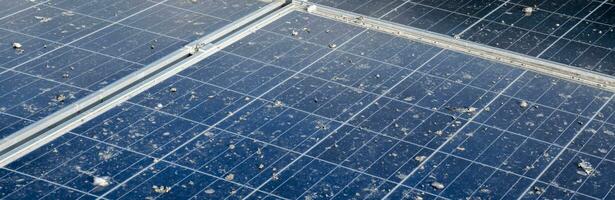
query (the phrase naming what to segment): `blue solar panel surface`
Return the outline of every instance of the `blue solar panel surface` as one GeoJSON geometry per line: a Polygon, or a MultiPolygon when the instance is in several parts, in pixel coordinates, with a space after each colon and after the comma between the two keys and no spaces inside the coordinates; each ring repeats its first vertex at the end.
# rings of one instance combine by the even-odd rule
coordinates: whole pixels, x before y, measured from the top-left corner
{"type": "MultiPolygon", "coordinates": [[[[613,195],[609,169],[613,163],[612,146],[615,102],[612,93],[497,63],[298,12],[293,12],[167,80],[1,169],[1,196],[8,199],[25,198],[71,199],[80,198],[135,199],[150,198],[173,199],[371,199],[390,198],[457,199],[466,197],[490,199],[569,197],[599,199],[613,195]],[[589,162],[595,171],[586,174],[578,165],[589,162]],[[107,181],[107,186],[93,183],[96,178],[107,181]]],[[[187,42],[193,38],[165,29],[142,27],[165,40],[187,42]]],[[[201,11],[174,5],[168,7],[195,14],[201,11]]],[[[7,118],[18,124],[25,121],[5,111],[7,118]]],[[[7,72],[34,76],[35,70],[22,72],[14,69],[7,72]]],[[[118,61],[139,65],[127,57],[118,61]]],[[[86,88],[75,84],[63,84],[77,89],[86,88]]],[[[74,52],[86,51],[87,44],[74,52]]]]}
{"type": "Polygon", "coordinates": [[[544,1],[522,0],[491,0],[487,1],[475,0],[448,1],[440,0],[419,0],[397,1],[380,0],[360,1],[328,0],[316,0],[317,3],[371,16],[378,16],[381,12],[392,11],[382,19],[421,29],[448,35],[452,37],[456,35],[461,39],[467,40],[540,58],[609,75],[615,75],[615,53],[613,49],[615,45],[615,19],[612,13],[615,9],[615,5],[612,1],[572,0],[561,1],[551,0],[544,1]],[[535,11],[528,16],[522,10],[527,7],[532,7],[535,11]]]}
{"type": "MultiPolygon", "coordinates": [[[[519,198],[600,199],[614,198],[612,174],[615,141],[612,93],[493,62],[298,12],[294,12],[96,118],[0,170],[0,197],[8,199],[92,199],[96,198],[117,199],[224,199],[405,199],[458,199],[462,198],[503,199],[519,198]],[[108,187],[93,183],[96,178],[109,182],[108,187]]],[[[0,30],[8,33],[2,44],[9,47],[14,39],[23,41],[26,51],[7,50],[2,54],[3,102],[10,101],[1,109],[2,133],[7,135],[69,103],[121,77],[102,79],[87,78],[87,74],[115,73],[120,68],[125,75],[202,35],[238,18],[241,14],[215,9],[203,2],[182,1],[118,3],[101,10],[110,3],[95,1],[87,6],[76,6],[74,1],[47,3],[20,18],[31,20],[33,13],[62,11],[65,17],[80,16],[78,21],[89,25],[64,35],[65,29],[53,30],[38,27],[41,19],[30,22],[15,20],[0,23],[0,30]],[[56,93],[67,94],[68,99],[58,103],[56,93]],[[105,29],[87,30],[99,21],[105,29]],[[70,72],[68,80],[58,74],[70,72]]],[[[447,9],[444,4],[430,5],[426,2],[378,1],[363,2],[358,8],[350,0],[341,5],[371,16],[390,16],[391,8],[408,6],[447,9]],[[381,10],[368,9],[374,6],[384,6],[381,10]]],[[[499,4],[473,0],[475,9],[461,12],[472,16],[455,18],[464,22],[457,28],[444,23],[430,30],[465,30],[489,14],[499,4]]],[[[244,1],[212,1],[220,8],[245,8],[234,5],[244,1]]],[[[14,7],[26,9],[35,2],[14,7]]],[[[511,1],[500,9],[518,5],[511,1]]],[[[0,19],[16,18],[14,14],[0,19]]]]}
{"type": "MultiPolygon", "coordinates": [[[[65,1],[5,1],[8,8],[0,13],[0,45],[4,47],[0,52],[0,118],[0,138],[4,138],[29,124],[50,114],[180,48],[187,43],[215,30],[267,4],[255,1],[226,1],[215,10],[210,9],[199,13],[182,8],[187,6],[184,0],[171,0],[156,2],[143,0],[131,1],[65,1]],[[13,43],[19,43],[22,47],[17,49],[13,48],[13,43]]],[[[187,2],[193,7],[206,7],[210,2],[219,5],[219,1],[187,2]]]]}

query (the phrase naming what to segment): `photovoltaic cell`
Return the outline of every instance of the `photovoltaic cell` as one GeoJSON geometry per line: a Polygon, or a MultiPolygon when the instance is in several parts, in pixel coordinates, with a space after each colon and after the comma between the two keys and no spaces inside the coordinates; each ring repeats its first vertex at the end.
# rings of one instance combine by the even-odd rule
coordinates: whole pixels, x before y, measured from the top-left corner
{"type": "Polygon", "coordinates": [[[614,6],[612,2],[604,1],[577,0],[563,1],[476,1],[472,0],[462,1],[384,1],[376,0],[359,2],[338,0],[314,1],[320,4],[371,16],[388,12],[383,19],[405,25],[451,36],[457,35],[462,39],[545,59],[568,65],[606,74],[613,75],[612,63],[615,55],[612,51],[614,38],[613,27],[615,23],[612,19],[612,15],[607,14],[614,6]],[[537,9],[526,17],[522,9],[527,7],[533,7],[537,9]]]}
{"type": "Polygon", "coordinates": [[[554,197],[604,198],[612,195],[609,172],[613,135],[610,129],[614,121],[612,93],[459,53],[336,22],[301,12],[293,12],[161,83],[3,168],[0,180],[14,187],[2,188],[2,196],[8,198],[25,198],[29,195],[100,197],[113,199],[162,198],[330,199],[371,198],[403,199],[418,196],[428,199],[446,199],[473,198],[496,199],[554,197]],[[112,183],[104,188],[93,185],[94,177],[104,178],[112,183]],[[591,173],[578,166],[586,161],[598,171],[591,173]],[[47,186],[46,192],[35,193],[42,185],[47,186]]]}
{"type": "Polygon", "coordinates": [[[180,48],[191,41],[203,36],[264,5],[266,3],[247,1],[237,1],[230,5],[235,7],[240,6],[243,13],[228,10],[223,13],[197,13],[174,6],[174,1],[155,2],[145,1],[116,2],[96,1],[81,2],[67,1],[53,1],[38,5],[31,3],[29,8],[24,8],[20,12],[0,18],[0,44],[5,47],[0,52],[0,66],[1,98],[0,112],[8,119],[2,121],[0,138],[4,138],[30,123],[45,117],[73,102],[120,79],[154,61],[180,48]],[[21,48],[13,48],[13,43],[21,44],[21,48]]]}

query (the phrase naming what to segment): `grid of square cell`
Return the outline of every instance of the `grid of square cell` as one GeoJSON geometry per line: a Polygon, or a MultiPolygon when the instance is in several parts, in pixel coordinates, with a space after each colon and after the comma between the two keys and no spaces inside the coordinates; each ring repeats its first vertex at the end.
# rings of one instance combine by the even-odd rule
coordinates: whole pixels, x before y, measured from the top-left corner
{"type": "MultiPolygon", "coordinates": [[[[2,67],[7,68],[0,73],[3,83],[2,112],[31,120],[38,120],[52,113],[90,93],[106,86],[138,69],[179,48],[190,40],[214,30],[231,21],[203,14],[199,15],[169,6],[143,1],[140,5],[149,5],[146,9],[132,10],[124,10],[129,7],[134,6],[116,2],[104,7],[98,1],[78,3],[66,1],[34,6],[3,20],[0,30],[4,33],[0,41],[10,47],[13,42],[19,42],[23,47],[16,49],[10,48],[2,51],[2,67]],[[102,16],[95,17],[78,12],[94,8],[93,7],[103,8],[99,14],[103,15],[113,9],[124,18],[106,18],[102,16]],[[86,23],[85,18],[106,26],[96,27],[86,31],[77,22],[86,23]],[[63,35],[58,39],[52,28],[40,28],[50,22],[59,23],[52,26],[59,26],[58,30],[63,35]],[[76,27],[77,32],[65,31],[60,25],[65,23],[76,27]],[[51,20],[43,22],[30,19],[33,15],[49,17],[51,20]],[[163,23],[164,32],[154,28],[163,23]],[[163,17],[163,19],[151,21],[151,16],[163,17]],[[163,10],[174,12],[165,16],[163,10]],[[28,31],[27,35],[20,31],[28,31]]],[[[23,123],[7,123],[2,125],[3,137],[9,135],[21,128],[23,123]]],[[[263,3],[247,3],[253,11],[263,3]]]]}
{"type": "Polygon", "coordinates": [[[615,72],[611,67],[614,62],[615,55],[612,51],[615,34],[612,29],[614,25],[611,15],[607,14],[615,5],[605,1],[574,0],[562,2],[558,1],[447,1],[396,1],[386,2],[377,0],[364,2],[325,0],[314,2],[320,4],[371,16],[377,13],[391,11],[384,19],[394,22],[447,35],[458,35],[463,39],[546,59],[567,65],[584,68],[589,70],[611,75],[615,72]],[[523,7],[537,7],[536,11],[528,16],[524,16],[523,7]]]}
{"type": "MultiPolygon", "coordinates": [[[[571,132],[570,134],[574,135],[581,131],[581,126],[588,120],[566,120],[553,115],[546,114],[536,111],[550,106],[541,104],[536,106],[529,105],[525,110],[519,104],[520,100],[514,100],[512,106],[495,109],[495,114],[489,114],[492,118],[500,112],[507,113],[515,109],[519,110],[502,118],[509,120],[506,126],[513,126],[520,123],[510,123],[510,119],[514,116],[525,116],[524,112],[533,111],[531,115],[545,117],[549,119],[554,119],[565,122],[554,123],[542,122],[520,120],[527,126],[535,127],[541,131],[517,131],[499,127],[486,119],[481,120],[479,114],[477,122],[485,121],[486,125],[472,124],[455,137],[443,148],[442,152],[453,154],[433,165],[442,166],[443,169],[437,167],[430,172],[419,175],[415,178],[411,177],[410,186],[421,188],[431,188],[430,184],[434,181],[439,181],[454,187],[459,184],[449,179],[456,177],[463,178],[462,173],[478,173],[477,168],[489,167],[496,170],[494,172],[510,173],[519,179],[525,180],[521,190],[517,191],[516,196],[520,195],[524,188],[531,184],[526,180],[537,178],[537,172],[547,171],[548,161],[553,159],[563,147],[572,137],[557,136],[559,142],[552,144],[553,140],[545,139],[542,134],[571,132]],[[445,168],[454,166],[467,166],[463,171],[453,174],[454,170],[445,168]],[[460,162],[459,159],[478,163],[471,166],[467,164],[452,164],[448,162],[460,162]],[[567,129],[567,125],[580,126],[572,131],[567,129]],[[438,170],[446,170],[445,174],[438,170]],[[554,131],[552,127],[558,127],[554,131]],[[444,174],[447,176],[438,178],[444,174]]],[[[541,99],[536,97],[532,98],[524,95],[540,93],[544,96],[549,94],[553,87],[537,91],[532,88],[543,88],[544,84],[540,81],[533,81],[521,78],[504,92],[514,91],[514,97],[525,99],[541,99]],[[520,90],[517,85],[525,85],[520,90]]],[[[591,93],[578,95],[581,100],[584,96],[592,98],[598,103],[585,103],[583,109],[575,109],[574,113],[561,107],[561,111],[556,108],[548,108],[547,113],[554,109],[558,112],[578,115],[588,114],[593,116],[604,103],[605,95],[608,100],[608,94],[591,93]]],[[[480,184],[480,182],[472,186],[476,189],[467,193],[451,192],[446,187],[441,195],[451,198],[473,197],[473,195],[480,195],[475,191],[482,191],[483,195],[501,195],[502,193],[492,193],[493,186],[480,184]]],[[[496,100],[492,105],[505,105],[504,101],[496,100]]],[[[592,89],[584,88],[580,90],[568,89],[562,91],[587,91],[592,89]]],[[[530,73],[524,77],[545,78],[530,73]]],[[[560,105],[574,105],[574,103],[563,103],[559,101],[554,102],[560,105]]],[[[552,85],[558,84],[551,79],[552,85]]],[[[554,100],[553,96],[548,99],[554,100]]],[[[568,159],[561,159],[568,162],[568,159]]],[[[432,166],[430,163],[425,166],[432,166]]]]}
{"type": "MultiPolygon", "coordinates": [[[[63,164],[50,164],[54,169],[41,169],[36,176],[48,178],[82,191],[99,192],[110,198],[134,198],[150,196],[167,197],[174,195],[220,195],[216,191],[254,198],[269,195],[279,198],[319,197],[319,189],[331,189],[330,195],[340,198],[355,196],[377,198],[408,194],[406,185],[417,184],[412,191],[447,198],[441,195],[459,195],[453,186],[441,193],[426,185],[425,172],[414,170],[420,167],[413,155],[429,155],[428,163],[444,163],[437,166],[466,166],[462,164],[451,165],[446,163],[471,163],[472,168],[493,171],[492,177],[475,180],[487,183],[506,177],[512,190],[503,192],[511,197],[519,196],[532,180],[524,175],[507,176],[509,172],[519,168],[504,168],[492,167],[443,150],[446,144],[453,144],[447,139],[431,136],[422,142],[414,141],[415,137],[399,138],[387,135],[385,130],[398,128],[395,122],[384,126],[375,121],[396,118],[418,110],[426,116],[442,116],[427,119],[427,123],[435,122],[435,126],[410,121],[408,129],[425,128],[423,132],[437,134],[439,129],[454,139],[471,124],[490,126],[489,117],[475,117],[488,121],[468,122],[475,119],[474,115],[455,113],[460,106],[488,107],[500,99],[526,98],[533,104],[543,102],[542,95],[552,98],[566,92],[560,101],[547,102],[540,106],[585,118],[596,115],[605,98],[599,93],[576,93],[577,85],[553,84],[548,88],[528,87],[538,77],[534,74],[442,50],[424,54],[424,62],[400,64],[404,61],[392,58],[377,62],[383,55],[375,51],[351,52],[358,43],[387,40],[372,49],[380,49],[395,43],[374,33],[359,30],[346,32],[338,38],[321,37],[330,31],[322,31],[310,36],[315,28],[308,28],[306,42],[297,42],[287,36],[285,40],[269,40],[265,38],[282,36],[288,27],[271,27],[255,34],[196,66],[144,93],[127,104],[135,108],[119,107],[75,130],[76,134],[70,134],[64,137],[79,137],[78,143],[90,144],[79,150],[85,157],[49,159],[63,164]],[[67,181],[52,175],[66,163],[90,162],[89,158],[104,155],[110,149],[112,155],[134,155],[138,161],[125,162],[144,166],[118,168],[136,170],[132,172],[116,172],[109,170],[118,182],[130,185],[105,191],[71,185],[72,181],[91,181],[90,175],[80,175],[67,181]],[[200,175],[216,181],[197,183],[203,190],[192,190],[162,195],[152,193],[151,185],[172,184],[173,188],[192,184],[200,175]],[[413,101],[397,95],[386,96],[393,91],[404,91],[416,84],[415,80],[432,80],[425,86],[426,94],[413,101]],[[260,88],[245,89],[241,84],[253,79],[274,83],[260,88]],[[349,59],[358,65],[337,71],[314,66],[343,65],[349,59]],[[199,106],[212,114],[205,115],[211,119],[193,119],[199,115],[186,114],[199,106]],[[159,139],[178,127],[189,130],[172,139],[159,139]],[[120,113],[127,117],[142,112],[142,116],[127,120],[120,117],[115,121],[105,121],[120,113]],[[357,83],[370,77],[377,77],[393,81],[357,83]],[[357,109],[347,112],[329,112],[339,106],[357,109]],[[346,101],[335,96],[357,94],[357,99],[346,101]],[[300,52],[311,55],[304,59],[299,59],[288,52],[300,52]],[[336,148],[351,148],[333,153],[321,153],[323,148],[327,151],[336,148]],[[542,91],[538,97],[524,96],[530,91],[542,91]],[[339,48],[332,51],[325,46],[338,43],[339,48]],[[283,123],[290,120],[297,120],[298,127],[283,123]],[[384,72],[394,71],[390,76],[379,75],[379,68],[384,72]],[[308,105],[302,102],[316,101],[322,105],[308,105]],[[288,65],[278,63],[287,59],[295,62],[288,65]],[[483,74],[491,71],[499,73],[495,77],[483,74]],[[295,130],[312,129],[297,135],[295,130]],[[482,77],[491,78],[496,81],[477,80],[482,77]],[[259,162],[263,162],[264,171],[259,171],[259,162]],[[458,66],[449,66],[449,63],[463,63],[458,66]],[[380,88],[363,87],[381,84],[380,88]],[[369,75],[354,77],[358,72],[369,75]],[[303,141],[288,139],[299,136],[303,141]],[[331,140],[343,142],[328,145],[331,140]],[[382,166],[392,167],[381,171],[382,166]],[[582,102],[594,102],[583,106],[582,102]],[[599,97],[580,98],[594,95],[599,97]],[[552,85],[565,85],[560,88],[552,85]],[[271,156],[258,156],[264,153],[271,156]]],[[[436,167],[434,170],[456,171],[452,181],[474,176],[464,168],[441,169],[436,167]]],[[[38,156],[34,153],[13,164],[14,168],[32,166],[38,156]]],[[[490,127],[508,132],[525,140],[532,138],[532,144],[526,143],[528,147],[536,147],[541,140],[511,132],[504,128],[490,127]]],[[[555,155],[563,148],[554,142],[547,150],[555,155]]],[[[53,147],[39,148],[40,154],[54,153],[53,147]]],[[[399,47],[400,51],[414,51],[408,47],[399,47]]],[[[296,13],[290,19],[305,18],[296,13]]],[[[477,193],[484,193],[489,190],[477,189],[477,193]]],[[[549,160],[537,161],[541,166],[549,160]]],[[[491,188],[498,191],[509,187],[491,188]]],[[[413,50],[423,53],[423,47],[413,50]]],[[[594,91],[588,87],[582,91],[594,91]]],[[[407,46],[419,46],[415,43],[407,46]]]]}

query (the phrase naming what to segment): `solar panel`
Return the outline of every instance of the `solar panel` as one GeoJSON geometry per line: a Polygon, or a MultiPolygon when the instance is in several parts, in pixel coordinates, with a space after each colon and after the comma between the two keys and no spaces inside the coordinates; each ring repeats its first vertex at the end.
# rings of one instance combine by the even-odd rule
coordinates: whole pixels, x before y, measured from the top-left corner
{"type": "Polygon", "coordinates": [[[606,74],[613,75],[612,67],[614,55],[612,51],[614,44],[613,22],[612,15],[607,14],[615,5],[607,0],[601,1],[580,0],[570,1],[478,1],[471,0],[461,1],[385,1],[377,0],[356,2],[349,1],[323,0],[315,2],[325,5],[372,16],[376,13],[391,11],[383,19],[398,23],[479,43],[549,60],[568,65],[606,74]],[[527,14],[522,10],[528,7],[533,8],[531,14],[527,14]]]}
{"type": "MultiPolygon", "coordinates": [[[[189,42],[211,32],[264,5],[266,3],[241,1],[231,2],[227,5],[220,5],[216,11],[197,13],[180,7],[184,1],[172,1],[156,2],[144,1],[116,2],[96,1],[83,2],[67,1],[44,2],[37,3],[7,3],[15,13],[7,14],[0,18],[0,42],[5,48],[1,51],[0,78],[1,85],[0,111],[5,119],[0,126],[0,138],[4,138],[34,121],[41,119],[66,106],[81,99],[87,95],[112,83],[180,48],[189,42]],[[21,48],[11,48],[14,43],[18,43],[21,48]],[[243,7],[238,10],[231,7],[243,7]]],[[[204,2],[189,3],[202,6],[204,2]]]]}
{"type": "Polygon", "coordinates": [[[3,168],[3,182],[11,184],[0,192],[7,198],[42,198],[67,197],[123,199],[148,198],[232,198],[261,199],[383,198],[398,199],[419,196],[423,198],[506,198],[575,195],[580,197],[601,198],[610,193],[607,169],[611,161],[605,157],[611,150],[608,142],[583,145],[584,141],[608,137],[606,126],[611,124],[612,93],[464,54],[341,23],[301,12],[293,12],[94,119],[3,168]],[[580,159],[591,163],[597,171],[584,175],[578,174],[580,159]],[[572,186],[551,182],[573,176],[589,180],[572,186]],[[593,185],[604,186],[596,190],[593,185]]]}
{"type": "MultiPolygon", "coordinates": [[[[294,11],[186,69],[0,169],[0,198],[91,199],[224,199],[453,199],[569,198],[609,199],[613,194],[611,176],[615,101],[612,92],[493,61],[324,18],[304,12],[294,11]]],[[[216,30],[264,4],[238,1],[170,1],[116,2],[104,9],[108,3],[96,1],[79,5],[72,1],[56,2],[28,12],[40,13],[72,10],[67,16],[79,16],[78,22],[100,22],[104,29],[78,30],[70,36],[58,35],[62,30],[42,30],[40,19],[27,27],[13,23],[14,28],[0,28],[8,34],[1,42],[9,44],[16,39],[23,42],[25,51],[19,52],[20,48],[4,50],[0,70],[2,102],[0,135],[6,136],[76,100],[150,63],[206,33],[216,30]],[[66,94],[61,102],[57,93],[66,94]]],[[[321,1],[326,4],[384,18],[394,13],[416,13],[411,9],[423,9],[428,15],[415,23],[437,28],[421,27],[434,31],[461,31],[476,27],[501,10],[509,10],[519,5],[470,1],[452,5],[435,2],[369,1],[321,1]],[[451,26],[444,16],[464,21],[461,26],[451,26]],[[444,12],[459,12],[460,19],[444,12]],[[380,5],[383,9],[369,9],[380,5]]],[[[25,22],[31,19],[18,13],[7,17],[13,22],[25,22]]],[[[543,7],[547,11],[557,12],[560,8],[543,7]]]]}

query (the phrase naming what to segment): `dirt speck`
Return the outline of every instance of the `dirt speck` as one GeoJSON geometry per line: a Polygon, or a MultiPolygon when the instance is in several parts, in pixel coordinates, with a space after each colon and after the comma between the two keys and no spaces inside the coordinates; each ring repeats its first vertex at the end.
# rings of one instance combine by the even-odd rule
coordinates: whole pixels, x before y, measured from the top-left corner
{"type": "Polygon", "coordinates": [[[428,158],[425,156],[416,156],[414,159],[419,162],[422,162],[426,160],[428,158]]]}
{"type": "Polygon", "coordinates": [[[234,179],[234,174],[231,173],[225,176],[225,180],[229,181],[233,181],[234,179]]]}
{"type": "Polygon", "coordinates": [[[284,105],[285,104],[281,101],[279,100],[275,100],[277,101],[274,101],[274,103],[273,107],[280,108],[278,107],[283,107],[284,105]]]}
{"type": "Polygon", "coordinates": [[[478,109],[474,107],[470,106],[469,107],[465,107],[451,108],[450,110],[454,111],[452,112],[467,113],[471,113],[469,114],[475,113],[479,110],[478,109]]]}
{"type": "Polygon", "coordinates": [[[66,96],[62,94],[59,94],[55,96],[54,100],[57,102],[64,102],[66,100],[66,96]]]}
{"type": "Polygon", "coordinates": [[[22,44],[15,42],[13,44],[12,42],[12,47],[15,49],[21,49],[23,47],[22,44]]]}
{"type": "Polygon", "coordinates": [[[152,186],[153,191],[157,193],[162,194],[170,192],[171,188],[172,187],[164,186],[159,186],[153,185],[155,186],[152,186]]]}
{"type": "Polygon", "coordinates": [[[92,184],[97,187],[106,187],[110,185],[110,177],[106,176],[102,177],[95,176],[94,175],[92,184]]]}
{"type": "Polygon", "coordinates": [[[208,194],[212,194],[215,193],[215,190],[211,188],[207,188],[209,189],[204,190],[204,193],[208,194]]]}
{"type": "Polygon", "coordinates": [[[533,7],[531,7],[527,6],[529,7],[524,7],[522,11],[523,11],[525,17],[526,16],[531,16],[532,14],[535,10],[535,8],[533,7]]]}
{"type": "Polygon", "coordinates": [[[35,16],[35,19],[39,20],[39,22],[44,23],[51,21],[52,18],[48,17],[40,16],[35,16]]]}
{"type": "Polygon", "coordinates": [[[311,5],[307,7],[306,10],[308,13],[312,13],[316,11],[317,10],[317,6],[315,5],[311,5]]]}
{"type": "Polygon", "coordinates": [[[61,13],[63,16],[71,16],[75,15],[74,12],[70,11],[65,11],[61,13]]]}
{"type": "Polygon", "coordinates": [[[581,171],[584,175],[589,176],[593,175],[596,171],[595,170],[590,163],[584,160],[580,160],[582,161],[578,163],[577,166],[581,171]]]}
{"type": "Polygon", "coordinates": [[[439,182],[435,181],[431,183],[431,186],[436,189],[440,190],[444,189],[445,186],[443,186],[445,185],[439,182]]]}
{"type": "Polygon", "coordinates": [[[533,190],[529,193],[539,195],[543,193],[544,193],[545,189],[537,186],[535,186],[531,189],[533,190]]]}

